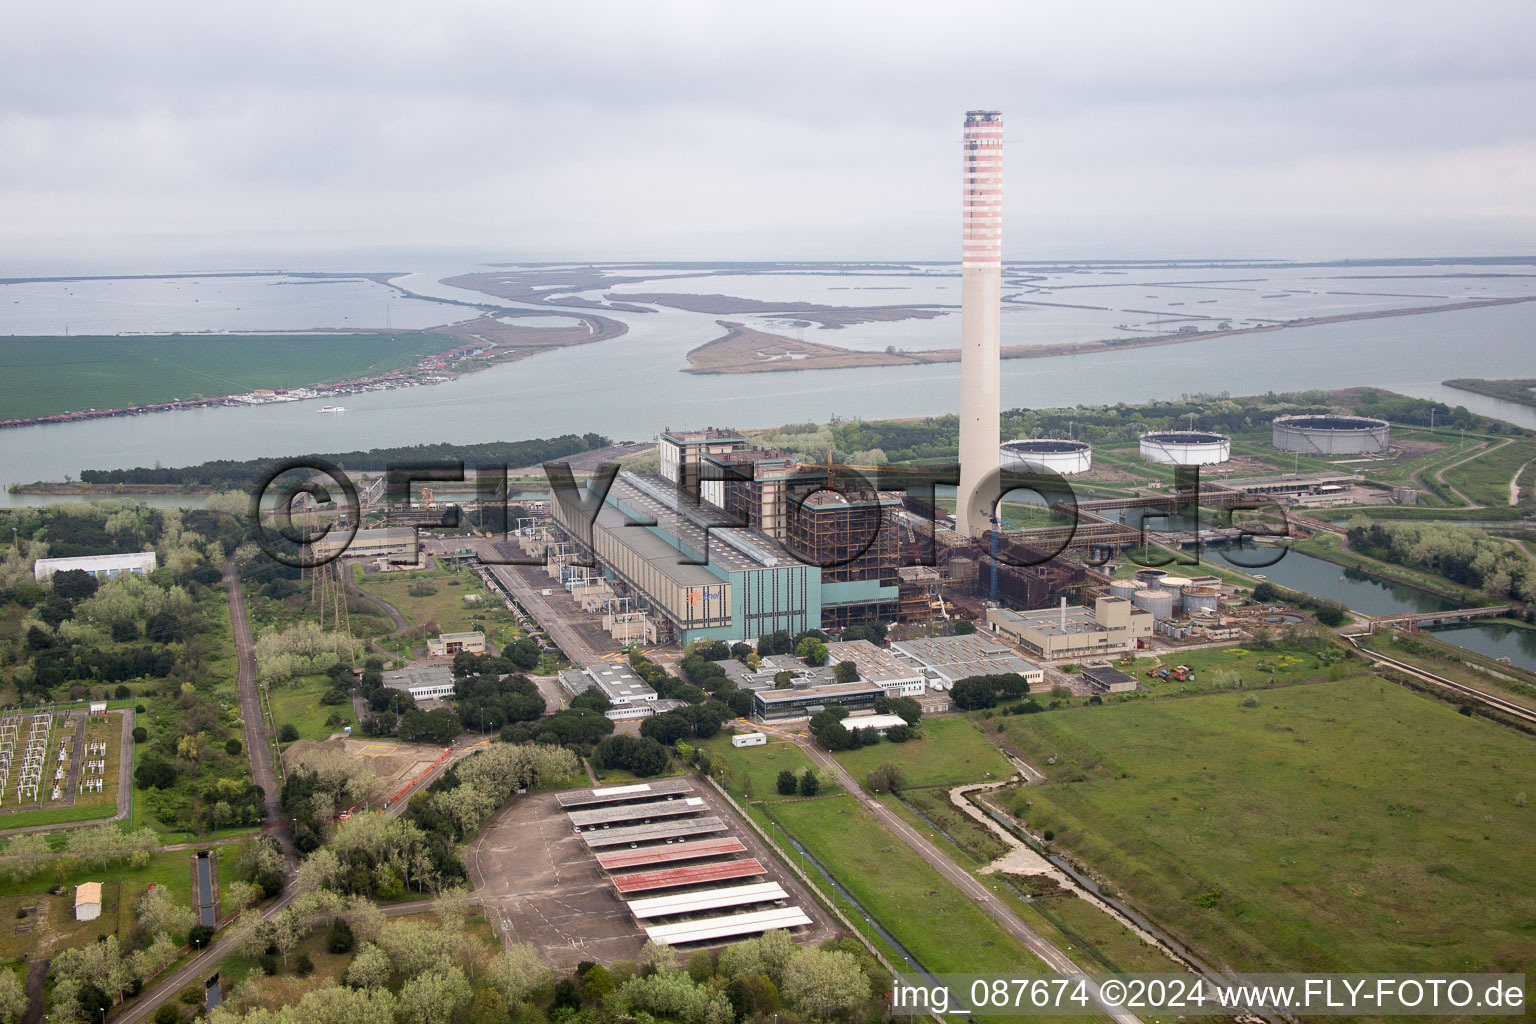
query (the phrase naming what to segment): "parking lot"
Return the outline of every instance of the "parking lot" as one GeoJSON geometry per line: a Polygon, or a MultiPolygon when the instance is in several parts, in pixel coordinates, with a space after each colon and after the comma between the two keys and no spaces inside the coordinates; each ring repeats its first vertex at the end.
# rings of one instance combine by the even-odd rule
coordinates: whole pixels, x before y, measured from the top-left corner
{"type": "MultiPolygon", "coordinates": [[[[567,970],[584,960],[606,963],[637,957],[645,936],[585,841],[576,833],[553,793],[536,793],[511,803],[470,845],[465,854],[472,882],[494,926],[509,941],[531,942],[537,947],[545,964],[556,971],[567,970]]],[[[794,876],[706,783],[695,782],[693,795],[704,799],[702,814],[719,817],[748,849],[740,856],[757,858],[766,870],[761,880],[779,883],[814,922],[796,931],[796,941],[818,943],[837,933],[827,914],[794,876]]]]}

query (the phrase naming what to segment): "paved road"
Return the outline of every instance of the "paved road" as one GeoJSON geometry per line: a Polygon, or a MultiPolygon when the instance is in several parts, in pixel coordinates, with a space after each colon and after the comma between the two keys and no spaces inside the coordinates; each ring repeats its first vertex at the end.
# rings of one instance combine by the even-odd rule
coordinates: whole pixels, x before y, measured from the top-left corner
{"type": "MultiPolygon", "coordinates": [[[[191,984],[203,985],[218,969],[223,960],[234,951],[227,935],[213,941],[208,948],[160,982],[150,987],[126,1010],[111,1017],[112,1024],[133,1024],[149,1020],[158,1006],[176,997],[182,989],[191,984]]],[[[386,905],[380,908],[386,916],[399,916],[420,913],[430,910],[432,901],[425,899],[403,903],[386,905]]],[[[260,914],[263,919],[283,912],[298,896],[290,890],[260,914]]]]}
{"type": "MultiPolygon", "coordinates": [[[[550,585],[536,587],[522,575],[522,571],[533,571],[543,575],[543,570],[536,567],[509,565],[486,565],[488,570],[522,608],[537,621],[568,660],[580,665],[596,664],[619,650],[618,642],[611,642],[602,650],[586,639],[572,624],[573,612],[556,607],[555,600],[562,599],[569,604],[571,600],[562,587],[548,599],[541,594],[543,589],[557,590],[558,585],[546,577],[543,582],[550,585]]],[[[496,557],[491,541],[482,539],[469,541],[479,552],[491,548],[487,553],[491,557],[496,557]]],[[[584,615],[577,610],[574,615],[584,615]]]]}
{"type": "Polygon", "coordinates": [[[278,822],[283,819],[271,748],[267,736],[257,685],[253,643],[241,585],[234,560],[226,562],[224,578],[226,585],[238,666],[237,685],[244,728],[245,746],[249,756],[253,781],[264,790],[265,797],[265,819],[278,822]]]}
{"type": "MultiPolygon", "coordinates": [[[[898,815],[872,796],[866,793],[842,765],[804,736],[781,732],[777,734],[797,743],[814,763],[832,773],[847,792],[860,802],[920,856],[975,902],[1007,931],[1033,952],[1053,970],[1061,974],[1089,973],[1020,919],[1008,906],[993,896],[990,890],[936,847],[898,815]]],[[[1120,1024],[1141,1024],[1140,1018],[1125,1011],[1105,1009],[1106,1013],[1120,1024]]]]}

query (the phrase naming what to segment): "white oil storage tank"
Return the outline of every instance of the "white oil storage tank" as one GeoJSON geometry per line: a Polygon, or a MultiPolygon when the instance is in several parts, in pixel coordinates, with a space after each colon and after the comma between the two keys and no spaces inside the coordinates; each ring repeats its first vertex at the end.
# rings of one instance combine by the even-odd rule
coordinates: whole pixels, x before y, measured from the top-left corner
{"type": "Polygon", "coordinates": [[[1084,473],[1091,469],[1092,461],[1091,447],[1085,442],[1067,439],[1039,438],[1011,440],[1000,445],[1000,465],[1003,470],[1020,473],[1052,472],[1065,476],[1084,473]]]}
{"type": "Polygon", "coordinates": [[[1183,577],[1169,575],[1162,578],[1158,585],[1160,589],[1168,590],[1173,596],[1175,611],[1182,607],[1183,592],[1192,584],[1190,579],[1183,577]]]}
{"type": "Polygon", "coordinates": [[[1145,459],[1156,464],[1180,466],[1211,465],[1227,462],[1231,457],[1231,439],[1226,435],[1205,431],[1191,430],[1152,431],[1141,435],[1139,441],[1140,454],[1145,459]]]}
{"type": "Polygon", "coordinates": [[[1272,445],[1283,451],[1310,454],[1365,454],[1383,452],[1388,448],[1390,440],[1390,424],[1384,419],[1344,415],[1294,415],[1275,418],[1272,422],[1272,445]]]}
{"type": "Polygon", "coordinates": [[[1150,588],[1136,592],[1132,600],[1135,607],[1149,612],[1158,620],[1165,620],[1173,618],[1173,596],[1170,592],[1160,589],[1150,588]]]}
{"type": "Polygon", "coordinates": [[[1186,615],[1205,615],[1216,616],[1219,611],[1219,591],[1212,587],[1196,586],[1187,588],[1184,592],[1184,610],[1186,615]]]}
{"type": "Polygon", "coordinates": [[[1133,579],[1115,580],[1109,586],[1109,596],[1128,600],[1132,600],[1135,593],[1145,588],[1146,584],[1133,579]]]}

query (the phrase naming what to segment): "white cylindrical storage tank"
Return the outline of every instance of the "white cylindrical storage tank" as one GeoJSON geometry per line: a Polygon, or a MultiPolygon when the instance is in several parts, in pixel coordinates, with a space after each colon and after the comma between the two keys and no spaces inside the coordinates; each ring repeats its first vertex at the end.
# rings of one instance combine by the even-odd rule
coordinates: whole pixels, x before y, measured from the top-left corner
{"type": "Polygon", "coordinates": [[[1140,453],[1143,458],[1156,464],[1183,466],[1221,464],[1231,459],[1231,442],[1228,436],[1212,432],[1192,430],[1146,432],[1140,436],[1140,453]]]}
{"type": "Polygon", "coordinates": [[[1378,453],[1387,450],[1390,436],[1390,424],[1385,420],[1367,417],[1330,415],[1299,415],[1279,417],[1272,421],[1272,444],[1282,451],[1312,454],[1345,454],[1378,453]]]}
{"type": "Polygon", "coordinates": [[[1216,589],[1209,587],[1190,587],[1185,589],[1183,597],[1185,614],[1190,615],[1216,615],[1219,611],[1219,593],[1216,589]]]}
{"type": "Polygon", "coordinates": [[[1132,600],[1134,594],[1138,591],[1145,588],[1145,584],[1135,580],[1115,580],[1109,586],[1109,596],[1128,600],[1132,600]]]}
{"type": "Polygon", "coordinates": [[[1161,580],[1169,574],[1165,570],[1152,568],[1138,570],[1134,575],[1135,579],[1150,587],[1155,587],[1159,586],[1161,580]]]}
{"type": "Polygon", "coordinates": [[[1053,472],[1064,476],[1083,473],[1092,468],[1091,448],[1087,443],[1076,440],[1042,438],[1038,439],[1019,439],[1006,442],[1000,446],[1000,465],[1003,470],[1019,473],[1053,472]]]}
{"type": "Polygon", "coordinates": [[[1136,592],[1133,598],[1133,604],[1138,608],[1152,613],[1155,619],[1162,620],[1171,619],[1173,615],[1173,596],[1170,592],[1160,589],[1150,588],[1136,592]]]}
{"type": "Polygon", "coordinates": [[[1173,598],[1175,609],[1181,608],[1184,590],[1191,585],[1191,581],[1187,578],[1169,575],[1164,577],[1158,584],[1159,588],[1169,591],[1173,598]]]}

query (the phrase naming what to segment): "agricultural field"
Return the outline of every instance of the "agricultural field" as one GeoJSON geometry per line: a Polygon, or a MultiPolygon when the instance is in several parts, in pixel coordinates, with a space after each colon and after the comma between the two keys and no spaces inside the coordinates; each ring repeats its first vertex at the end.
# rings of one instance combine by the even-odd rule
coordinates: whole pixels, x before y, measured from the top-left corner
{"type": "Polygon", "coordinates": [[[325,740],[333,733],[339,733],[347,726],[352,726],[355,732],[358,724],[350,698],[336,705],[325,705],[320,698],[334,686],[328,676],[318,675],[296,679],[284,684],[274,684],[263,687],[270,706],[273,721],[278,729],[290,724],[294,726],[301,740],[325,740]]]}
{"type": "Polygon", "coordinates": [[[1007,737],[1049,776],[1049,784],[1016,789],[1005,799],[1033,830],[1054,832],[1054,844],[1102,874],[1160,924],[1211,958],[1239,969],[1348,970],[1516,970],[1536,958],[1536,870],[1526,853],[1536,844],[1536,810],[1526,806],[1536,781],[1527,738],[1381,681],[1362,676],[1325,684],[1051,712],[1009,719],[1007,737]]]}
{"type": "Polygon", "coordinates": [[[39,337],[0,338],[0,361],[8,370],[0,380],[0,418],[23,418],[90,409],[105,409],[248,392],[260,388],[286,388],[378,374],[411,367],[422,356],[453,348],[460,342],[450,337],[418,331],[383,334],[206,335],[39,337]]]}
{"type": "Polygon", "coordinates": [[[903,770],[908,787],[949,786],[1006,779],[1016,773],[1006,758],[981,732],[969,718],[956,715],[921,720],[919,727],[922,738],[902,743],[883,742],[856,750],[837,752],[834,756],[857,780],[862,781],[871,770],[883,764],[895,764],[903,770]]]}

